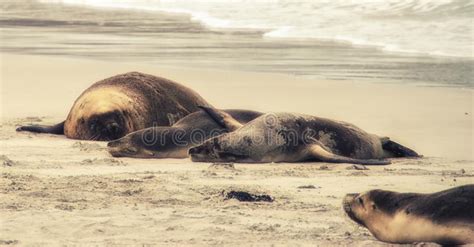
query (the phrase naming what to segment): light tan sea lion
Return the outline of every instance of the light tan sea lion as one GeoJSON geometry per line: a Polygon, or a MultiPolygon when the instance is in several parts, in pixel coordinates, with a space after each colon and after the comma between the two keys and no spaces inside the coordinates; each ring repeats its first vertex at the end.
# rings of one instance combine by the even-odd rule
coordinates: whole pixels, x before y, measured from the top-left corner
{"type": "Polygon", "coordinates": [[[171,80],[137,72],[132,72],[114,76],[95,83],[83,92],[75,102],[70,111],[65,121],[53,126],[40,126],[36,125],[19,127],[16,131],[28,131],[42,133],[63,134],[72,139],[91,140],[114,140],[134,131],[154,126],[169,126],[191,113],[199,110],[198,105],[209,105],[206,101],[194,91],[171,80]]]}
{"type": "Polygon", "coordinates": [[[402,193],[380,190],[373,190],[360,194],[347,194],[343,201],[343,207],[348,216],[360,225],[365,227],[379,240],[392,243],[406,244],[420,242],[433,242],[444,245],[474,244],[474,185],[466,185],[430,194],[402,193]]]}

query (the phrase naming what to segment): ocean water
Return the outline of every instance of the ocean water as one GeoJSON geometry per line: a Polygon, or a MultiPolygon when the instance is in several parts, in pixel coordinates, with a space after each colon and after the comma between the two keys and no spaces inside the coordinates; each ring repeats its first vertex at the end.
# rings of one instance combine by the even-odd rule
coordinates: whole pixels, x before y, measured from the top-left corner
{"type": "Polygon", "coordinates": [[[255,0],[37,0],[4,0],[1,5],[2,13],[0,20],[1,41],[0,48],[2,52],[83,57],[102,60],[127,61],[142,61],[155,64],[283,73],[314,78],[361,81],[400,83],[413,83],[436,86],[473,87],[474,69],[474,2],[469,0],[360,0],[356,1],[340,0],[255,0]]]}

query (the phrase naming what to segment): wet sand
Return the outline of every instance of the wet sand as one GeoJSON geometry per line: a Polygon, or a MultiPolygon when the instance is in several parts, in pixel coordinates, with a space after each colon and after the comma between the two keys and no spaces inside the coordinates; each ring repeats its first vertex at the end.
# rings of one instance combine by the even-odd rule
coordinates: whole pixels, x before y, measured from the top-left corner
{"type": "Polygon", "coordinates": [[[466,89],[422,87],[388,84],[371,84],[358,82],[309,80],[285,75],[182,68],[169,68],[138,64],[116,63],[73,59],[1,54],[1,92],[0,161],[1,165],[0,190],[0,244],[39,245],[108,244],[145,245],[150,244],[165,245],[342,245],[371,246],[384,244],[375,240],[365,229],[357,226],[346,217],[341,208],[342,196],[347,193],[356,192],[377,188],[407,192],[432,192],[474,182],[473,133],[473,90],[466,89]],[[394,160],[392,165],[372,167],[362,170],[346,164],[305,163],[301,164],[237,164],[225,166],[191,162],[187,159],[148,160],[111,157],[105,150],[106,143],[71,140],[58,136],[14,132],[17,125],[31,123],[54,123],[64,120],[75,98],[93,82],[119,73],[138,71],[170,78],[191,87],[216,106],[222,108],[240,108],[264,111],[287,111],[307,113],[351,122],[372,133],[387,136],[418,151],[425,158],[394,160]],[[274,202],[240,202],[234,199],[225,200],[223,194],[232,190],[240,190],[273,196],[274,202]]]}

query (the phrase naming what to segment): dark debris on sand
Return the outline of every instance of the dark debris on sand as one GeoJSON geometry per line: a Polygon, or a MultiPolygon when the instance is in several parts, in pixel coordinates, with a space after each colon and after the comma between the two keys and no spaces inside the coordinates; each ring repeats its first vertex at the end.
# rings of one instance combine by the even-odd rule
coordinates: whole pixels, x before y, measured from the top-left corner
{"type": "Polygon", "coordinates": [[[15,165],[18,164],[14,161],[13,161],[10,159],[5,155],[0,155],[0,162],[2,162],[3,166],[10,166],[10,167],[15,165]]]}
{"type": "Polygon", "coordinates": [[[17,240],[0,240],[0,245],[15,245],[19,243],[19,241],[17,240]]]}
{"type": "Polygon", "coordinates": [[[303,185],[301,186],[296,187],[299,189],[316,189],[321,188],[320,186],[308,185],[303,185]]]}
{"type": "Polygon", "coordinates": [[[263,194],[262,195],[258,195],[243,191],[235,191],[231,190],[233,191],[225,192],[223,191],[222,193],[224,197],[224,200],[235,199],[242,202],[273,202],[274,200],[271,196],[263,194]]]}
{"type": "Polygon", "coordinates": [[[369,168],[365,167],[367,166],[355,164],[353,165],[352,165],[346,168],[348,170],[369,170],[369,168]]]}

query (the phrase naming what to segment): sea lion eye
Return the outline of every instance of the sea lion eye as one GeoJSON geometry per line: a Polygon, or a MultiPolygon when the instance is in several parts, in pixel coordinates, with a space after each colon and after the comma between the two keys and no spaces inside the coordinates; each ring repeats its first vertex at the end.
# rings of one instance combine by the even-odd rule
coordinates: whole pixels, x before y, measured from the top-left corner
{"type": "Polygon", "coordinates": [[[95,120],[91,121],[89,127],[91,131],[92,129],[92,131],[96,129],[97,123],[97,122],[98,121],[95,120]]]}
{"type": "Polygon", "coordinates": [[[372,204],[372,209],[374,210],[378,209],[377,208],[375,204],[372,204]]]}
{"type": "Polygon", "coordinates": [[[358,202],[362,205],[364,205],[363,199],[360,197],[358,198],[358,202]]]}

